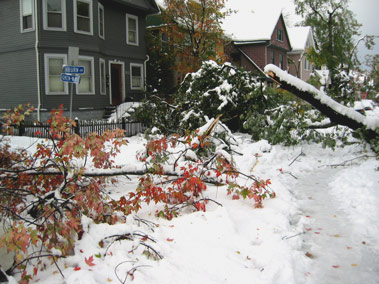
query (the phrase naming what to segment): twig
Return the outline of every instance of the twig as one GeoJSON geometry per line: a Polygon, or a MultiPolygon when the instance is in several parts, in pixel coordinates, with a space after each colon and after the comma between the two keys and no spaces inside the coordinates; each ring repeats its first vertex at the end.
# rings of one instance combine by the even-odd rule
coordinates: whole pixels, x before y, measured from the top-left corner
{"type": "Polygon", "coordinates": [[[304,234],[306,232],[302,232],[298,233],[294,235],[290,236],[286,236],[282,237],[282,240],[285,240],[293,238],[300,235],[304,234]]]}
{"type": "Polygon", "coordinates": [[[41,255],[31,256],[25,259],[18,263],[14,264],[11,268],[6,271],[10,273],[19,266],[26,262],[27,262],[33,259],[45,257],[52,257],[54,262],[63,278],[64,278],[64,276],[62,272],[57,264],[55,260],[55,257],[60,258],[64,258],[64,256],[49,254],[44,254],[46,255],[41,255]]]}
{"type": "Polygon", "coordinates": [[[326,166],[333,167],[344,166],[348,163],[358,159],[371,158],[377,158],[374,156],[364,155],[362,156],[356,157],[345,161],[339,164],[323,165],[326,166]]]}
{"type": "Polygon", "coordinates": [[[301,148],[301,153],[287,166],[291,166],[300,156],[306,155],[305,154],[302,150],[301,148]]]}

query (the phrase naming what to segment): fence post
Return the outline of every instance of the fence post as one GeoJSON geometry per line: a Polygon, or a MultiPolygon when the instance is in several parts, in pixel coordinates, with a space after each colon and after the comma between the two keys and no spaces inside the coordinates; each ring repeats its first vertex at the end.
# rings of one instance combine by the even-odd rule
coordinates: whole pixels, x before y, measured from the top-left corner
{"type": "Polygon", "coordinates": [[[21,120],[18,129],[19,127],[19,136],[24,136],[25,132],[25,123],[23,119],[22,122],[21,120]]]}
{"type": "Polygon", "coordinates": [[[80,135],[80,131],[79,120],[78,118],[75,118],[75,122],[76,124],[74,128],[74,130],[75,134],[80,135]]]}
{"type": "Polygon", "coordinates": [[[120,118],[122,119],[122,131],[123,129],[126,136],[126,121],[125,117],[120,118]]]}

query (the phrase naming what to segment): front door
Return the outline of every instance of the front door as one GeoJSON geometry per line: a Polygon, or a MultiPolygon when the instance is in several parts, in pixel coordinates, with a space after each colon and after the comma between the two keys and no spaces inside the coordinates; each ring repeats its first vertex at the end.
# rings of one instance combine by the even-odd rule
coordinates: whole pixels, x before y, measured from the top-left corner
{"type": "Polygon", "coordinates": [[[110,82],[111,104],[114,105],[118,105],[122,103],[123,102],[124,94],[124,72],[123,63],[110,62],[110,82]]]}

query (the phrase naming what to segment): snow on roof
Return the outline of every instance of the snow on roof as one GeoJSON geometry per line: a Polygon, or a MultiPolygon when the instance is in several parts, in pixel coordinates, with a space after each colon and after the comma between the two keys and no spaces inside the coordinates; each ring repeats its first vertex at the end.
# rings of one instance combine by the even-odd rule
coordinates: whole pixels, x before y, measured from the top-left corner
{"type": "Polygon", "coordinates": [[[281,8],[277,6],[270,7],[267,5],[263,5],[259,4],[259,5],[254,6],[252,10],[246,9],[237,11],[237,12],[230,15],[224,20],[222,27],[225,32],[232,40],[239,41],[247,41],[266,40],[270,40],[272,34],[282,12],[281,8]]]}
{"type": "Polygon", "coordinates": [[[293,49],[293,51],[302,51],[306,49],[308,38],[311,31],[311,27],[294,27],[290,28],[287,28],[288,36],[289,36],[291,45],[293,49]]]}

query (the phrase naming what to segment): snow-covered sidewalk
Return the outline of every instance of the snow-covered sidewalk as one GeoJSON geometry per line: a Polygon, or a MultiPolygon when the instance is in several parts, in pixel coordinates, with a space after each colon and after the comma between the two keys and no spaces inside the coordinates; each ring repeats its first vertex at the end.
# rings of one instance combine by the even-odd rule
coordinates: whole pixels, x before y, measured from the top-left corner
{"type": "MultiPolygon", "coordinates": [[[[297,199],[302,215],[308,219],[308,223],[305,227],[304,233],[301,237],[303,241],[303,248],[305,253],[312,261],[310,269],[305,275],[305,283],[340,283],[349,284],[358,283],[372,284],[379,283],[379,257],[378,224],[379,218],[378,201],[379,175],[375,168],[379,164],[374,160],[368,160],[361,158],[346,166],[330,167],[321,166],[299,173],[298,179],[291,191],[297,199]]],[[[341,162],[347,157],[340,156],[341,162]]]]}

